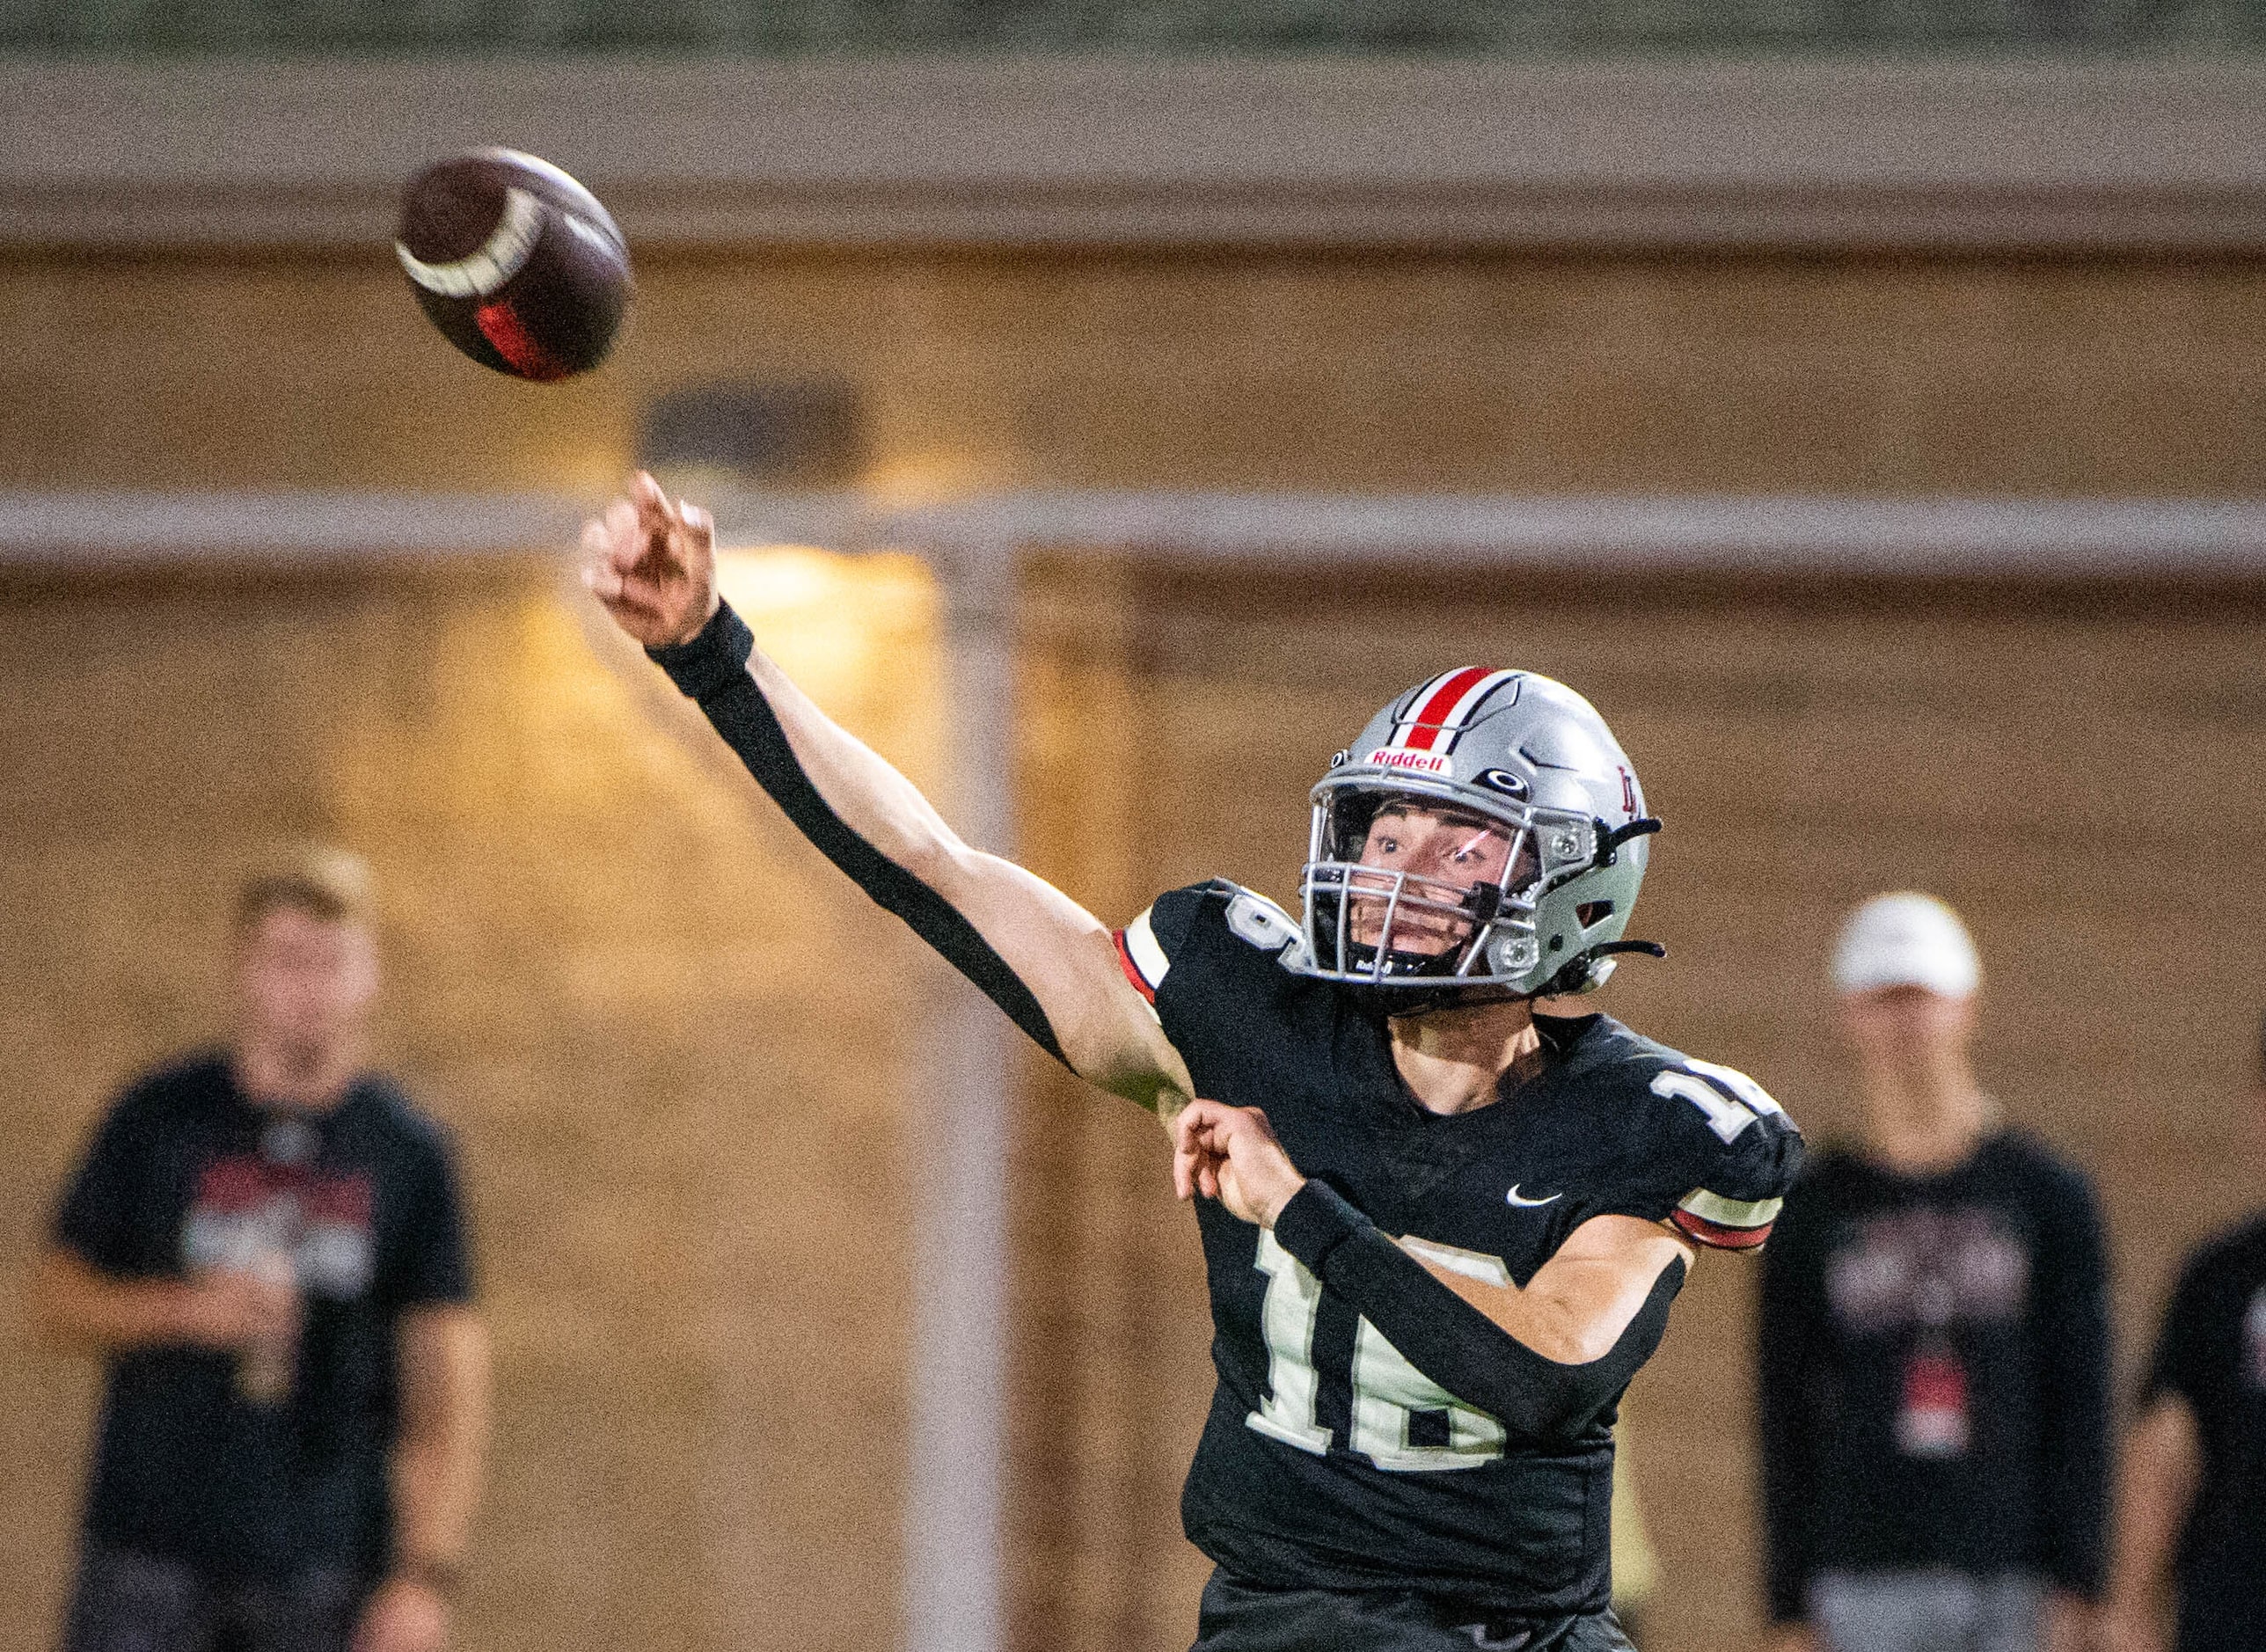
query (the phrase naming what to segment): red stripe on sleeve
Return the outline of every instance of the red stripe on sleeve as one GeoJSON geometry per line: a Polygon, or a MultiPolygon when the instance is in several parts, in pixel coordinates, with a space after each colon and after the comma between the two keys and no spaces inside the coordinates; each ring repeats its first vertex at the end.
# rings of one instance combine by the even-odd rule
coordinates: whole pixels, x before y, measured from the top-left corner
{"type": "Polygon", "coordinates": [[[1736,1250],[1758,1248],[1765,1242],[1774,1224],[1766,1224],[1752,1228],[1736,1228],[1713,1223],[1679,1209],[1671,1212],[1669,1218],[1670,1224],[1697,1243],[1716,1248],[1736,1250]]]}
{"type": "Polygon", "coordinates": [[[1156,998],[1155,989],[1145,980],[1132,958],[1128,948],[1124,931],[1120,929],[1112,932],[1121,967],[1128,979],[1148,1002],[1153,1005],[1156,998]]]}

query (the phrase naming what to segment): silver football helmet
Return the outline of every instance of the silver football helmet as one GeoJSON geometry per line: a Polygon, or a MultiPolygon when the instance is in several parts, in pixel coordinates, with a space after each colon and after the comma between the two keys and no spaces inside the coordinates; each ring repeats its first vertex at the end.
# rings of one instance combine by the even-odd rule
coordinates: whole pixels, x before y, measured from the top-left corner
{"type": "Polygon", "coordinates": [[[1388,1002],[1414,1010],[1441,1004],[1590,990],[1612,973],[1614,952],[1659,948],[1622,940],[1659,822],[1648,817],[1632,765],[1601,716],[1580,694],[1537,673],[1465,668],[1430,678],[1378,713],[1314,788],[1311,850],[1302,881],[1304,944],[1283,954],[1289,968],[1327,979],[1386,990],[1388,1002]]]}

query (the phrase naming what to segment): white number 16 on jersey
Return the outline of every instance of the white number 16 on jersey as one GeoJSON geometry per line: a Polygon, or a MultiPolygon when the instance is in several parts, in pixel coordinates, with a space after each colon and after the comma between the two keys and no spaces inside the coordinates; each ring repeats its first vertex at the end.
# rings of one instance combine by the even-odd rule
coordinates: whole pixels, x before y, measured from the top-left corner
{"type": "Polygon", "coordinates": [[[1728,1144],[1764,1115],[1782,1114],[1782,1107],[1766,1091],[1738,1070],[1687,1056],[1688,1071],[1666,1069],[1656,1075],[1648,1087],[1656,1095],[1685,1100],[1700,1109],[1716,1135],[1728,1144]]]}
{"type": "MultiPolygon", "coordinates": [[[[1356,1328],[1351,1377],[1353,1401],[1350,1447],[1382,1469],[1404,1473],[1473,1468],[1502,1456],[1507,1432],[1496,1418],[1462,1404],[1421,1372],[1364,1317],[1356,1328]],[[1446,1413],[1448,1440],[1444,1444],[1416,1444],[1411,1440],[1413,1417],[1417,1412],[1446,1413]]],[[[1268,1392],[1246,1423],[1258,1432],[1316,1455],[1327,1454],[1334,1433],[1317,1421],[1319,1374],[1312,1362],[1312,1341],[1322,1290],[1318,1279],[1281,1246],[1271,1230],[1262,1230],[1254,1266],[1268,1276],[1261,1320],[1269,1355],[1268,1392]]],[[[1445,1246],[1426,1246],[1427,1253],[1449,1268],[1506,1286],[1510,1281],[1502,1260],[1445,1246]]]]}

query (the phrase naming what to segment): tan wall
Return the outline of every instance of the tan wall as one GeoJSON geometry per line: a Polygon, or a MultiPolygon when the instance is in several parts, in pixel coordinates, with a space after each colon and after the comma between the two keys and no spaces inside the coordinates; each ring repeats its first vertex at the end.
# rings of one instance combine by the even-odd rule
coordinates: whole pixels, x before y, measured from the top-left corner
{"type": "Polygon", "coordinates": [[[2225,493],[2253,490],[2266,451],[2266,271],[2257,263],[1501,256],[775,254],[651,259],[617,361],[584,384],[536,390],[461,360],[426,326],[398,272],[376,254],[326,260],[26,257],[0,259],[0,334],[11,341],[0,405],[0,485],[597,486],[628,463],[637,409],[657,390],[715,376],[844,373],[869,393],[879,481],[922,488],[1034,483],[1427,489],[2225,493]]]}
{"type": "MultiPolygon", "coordinates": [[[[471,1606],[470,1647],[871,1648],[893,1633],[906,1359],[903,1170],[927,972],[912,947],[670,722],[667,694],[594,658],[552,574],[534,567],[0,587],[0,770],[11,777],[0,831],[1,1274],[13,1276],[97,1107],[120,1078],[218,1024],[214,954],[229,874],[273,833],[331,831],[371,852],[389,892],[388,1057],[462,1134],[499,1341],[503,1405],[495,1495],[471,1606]]],[[[1818,591],[1499,583],[1486,596],[1395,581],[1217,581],[1067,562],[1034,574],[1020,720],[1027,847],[1035,864],[1121,921],[1158,889],[1218,873],[1290,895],[1316,765],[1389,693],[1457,659],[1515,660],[1568,676],[1609,710],[1668,821],[1638,929],[1670,943],[1666,964],[1632,963],[1605,1003],[1660,1036],[1754,1071],[1816,1132],[1853,1117],[1817,974],[1836,913],[1868,889],[1919,882],[1969,910],[1991,976],[1985,1067],[2009,1110],[2103,1173],[2129,1356],[2179,1249],[2259,1195],[2261,1167],[2235,1150],[2238,1092],[2266,964],[2266,834],[2247,806],[2266,759],[2266,607],[2255,594],[1818,591]]],[[[1210,1386],[1197,1247],[1145,1117],[1077,1092],[1034,1059],[1016,1173],[1012,1580],[1018,1645],[1166,1652],[1186,1642],[1203,1564],[1177,1537],[1176,1489],[1210,1386]]],[[[1752,1269],[1727,1257],[1704,1266],[1636,1400],[1643,1491],[1667,1561],[1655,1646],[1671,1652],[1741,1644],[1754,1606],[1743,1334],[1752,1269]]],[[[918,579],[889,564],[764,626],[830,704],[925,780],[940,779],[930,598],[918,579]]],[[[62,1584],[89,1384],[81,1365],[26,1349],[11,1316],[0,1336],[0,1624],[43,1624],[62,1584]]]]}
{"type": "MultiPolygon", "coordinates": [[[[369,848],[391,895],[391,1058],[464,1136],[504,1363],[497,1496],[471,1609],[474,1647],[875,1646],[894,1626],[907,1276],[873,1233],[900,1232],[914,1032],[933,973],[700,751],[654,732],[651,683],[596,664],[547,571],[523,568],[0,584],[0,1274],[12,1275],[103,1094],[137,1065],[215,1027],[214,946],[230,874],[266,835],[323,830],[369,848]]],[[[810,255],[654,260],[619,362],[584,385],[536,391],[483,374],[445,350],[380,260],[0,260],[0,486],[601,486],[620,471],[642,398],[691,377],[842,370],[870,391],[882,482],[2212,493],[2255,488],[2266,276],[2249,264],[810,255]]],[[[2177,1247],[2253,1197],[2260,1177],[2228,1147],[2266,933],[2255,795],[2266,745],[2265,622],[2255,596],[1583,586],[1497,581],[1482,595],[1382,581],[1224,582],[1066,563],[1034,579],[1023,712],[1027,842],[1036,862],[1115,917],[1172,883],[1222,872],[1288,895],[1313,768],[1387,694],[1463,654],[1559,671],[1608,709],[1670,822],[1639,926],[1675,947],[1667,965],[1632,964],[1611,1002],[1659,1034],[1754,1070],[1813,1125],[1850,1117],[1816,970],[1836,911],[1870,888],[1923,882],[1970,907],[1992,971],[1988,1074],[2010,1108],[2108,1173],[2128,1355],[2177,1247]]],[[[1013,1588],[1020,1645],[1181,1646],[1202,1566],[1179,1540],[1173,1500],[1208,1385],[1193,1232],[1165,1200],[1154,1128],[1032,1067],[1030,1101],[1058,1159],[1018,1165],[1013,1588]]],[[[1646,1496],[1663,1515],[1743,1506],[1745,1269],[1707,1266],[1637,1400],[1646,1496]]],[[[43,1623],[62,1581],[87,1378],[0,1323],[0,1626],[43,1623]]],[[[888,669],[935,681],[927,599],[900,578],[795,621],[831,702],[922,777],[944,778],[932,699],[881,697],[888,669]]],[[[1738,1645],[1752,1605],[1748,1531],[1657,1519],[1670,1582],[1659,1647],[1738,1645]]]]}
{"type": "MultiPolygon", "coordinates": [[[[0,1273],[11,1292],[61,1178],[108,1093],[135,1071],[224,1025],[219,951],[232,881],[266,843],[304,833],[342,838],[372,855],[384,894],[390,969],[383,1055],[461,1137],[501,1383],[495,1488],[469,1605],[470,1648],[880,1647],[894,1636],[908,1272],[886,1236],[902,1232],[901,1061],[927,988],[917,949],[748,802],[754,788],[656,720],[679,708],[640,660],[625,678],[596,658],[545,568],[0,587],[0,1273]],[[853,1064],[830,1059],[838,1042],[869,1052],[853,1064]]],[[[0,1327],[0,1647],[42,1646],[65,1572],[92,1383],[84,1363],[28,1349],[12,1308],[0,1327]]],[[[770,628],[822,651],[802,663],[844,717],[925,776],[932,697],[926,581],[884,565],[844,590],[861,612],[853,632],[806,610],[770,628]],[[838,664],[862,641],[912,692],[888,701],[838,664]]]]}

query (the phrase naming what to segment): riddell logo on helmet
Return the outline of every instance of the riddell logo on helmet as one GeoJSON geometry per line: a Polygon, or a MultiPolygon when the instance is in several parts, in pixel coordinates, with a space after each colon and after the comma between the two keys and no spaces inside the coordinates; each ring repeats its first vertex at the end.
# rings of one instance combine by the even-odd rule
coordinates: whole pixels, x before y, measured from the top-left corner
{"type": "Polygon", "coordinates": [[[1437,775],[1451,773],[1453,766],[1447,757],[1437,753],[1397,749],[1380,749],[1373,753],[1368,761],[1374,766],[1437,775]]]}

